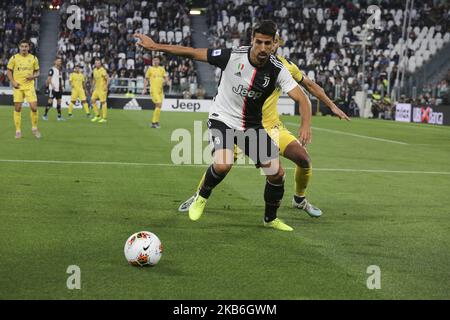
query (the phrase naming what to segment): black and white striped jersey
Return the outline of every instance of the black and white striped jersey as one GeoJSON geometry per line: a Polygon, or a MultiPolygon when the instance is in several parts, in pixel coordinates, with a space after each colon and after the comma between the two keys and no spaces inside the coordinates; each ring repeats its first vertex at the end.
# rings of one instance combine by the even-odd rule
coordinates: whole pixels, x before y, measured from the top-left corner
{"type": "Polygon", "coordinates": [[[220,68],[222,72],[216,95],[209,114],[209,118],[221,121],[231,128],[239,130],[244,130],[248,128],[262,127],[262,108],[266,100],[278,86],[285,92],[289,92],[298,85],[289,72],[283,65],[281,61],[272,54],[267,63],[262,67],[257,67],[252,64],[249,57],[251,47],[241,47],[230,49],[208,49],[207,58],[209,63],[220,68]]]}
{"type": "Polygon", "coordinates": [[[49,86],[49,89],[53,91],[58,92],[62,91],[63,87],[63,82],[62,71],[57,68],[58,67],[53,66],[49,71],[48,76],[52,77],[51,78],[49,86]]]}

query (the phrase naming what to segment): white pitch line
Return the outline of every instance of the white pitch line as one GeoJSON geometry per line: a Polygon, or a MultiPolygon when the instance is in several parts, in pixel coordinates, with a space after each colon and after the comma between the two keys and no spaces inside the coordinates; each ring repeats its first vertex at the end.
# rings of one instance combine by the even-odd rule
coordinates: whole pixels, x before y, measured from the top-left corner
{"type": "MultiPolygon", "coordinates": [[[[210,164],[182,164],[160,163],[119,162],[75,161],[51,160],[30,160],[8,159],[0,159],[0,163],[13,163],[36,164],[58,164],[67,165],[71,164],[78,165],[97,165],[120,166],[142,166],[165,167],[208,167],[210,164]]],[[[359,173],[377,173],[400,174],[421,174],[444,175],[450,175],[450,172],[444,171],[407,171],[393,170],[371,169],[360,169],[338,168],[314,168],[313,171],[326,172],[336,172],[359,173]]],[[[235,165],[234,168],[241,169],[254,169],[254,165],[235,165]]],[[[290,170],[294,170],[294,167],[284,167],[284,169],[290,170]]]]}
{"type": "MultiPolygon", "coordinates": [[[[316,127],[311,127],[315,130],[328,132],[338,134],[351,136],[361,138],[378,141],[391,143],[403,145],[408,145],[408,143],[403,142],[399,141],[386,139],[356,134],[345,132],[329,129],[322,128],[316,127]]],[[[286,124],[295,126],[299,127],[299,124],[290,122],[285,122],[286,124]]]]}

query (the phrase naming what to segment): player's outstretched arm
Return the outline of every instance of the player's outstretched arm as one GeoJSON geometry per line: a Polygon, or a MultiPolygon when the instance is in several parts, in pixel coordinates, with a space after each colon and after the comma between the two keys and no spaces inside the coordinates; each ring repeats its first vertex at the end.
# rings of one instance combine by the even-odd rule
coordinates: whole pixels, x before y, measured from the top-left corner
{"type": "Polygon", "coordinates": [[[301,84],[313,95],[321,101],[326,104],[327,108],[328,106],[332,112],[341,119],[346,119],[344,120],[350,121],[350,119],[340,108],[336,106],[333,102],[327,95],[322,87],[318,85],[318,84],[307,77],[308,76],[303,75],[303,80],[301,84]]]}
{"type": "Polygon", "coordinates": [[[299,130],[299,140],[302,145],[305,146],[311,142],[312,138],[311,122],[312,114],[311,107],[311,103],[309,99],[302,89],[298,86],[295,86],[292,90],[288,92],[288,95],[295,101],[299,104],[300,113],[301,117],[301,124],[299,130]]]}
{"type": "Polygon", "coordinates": [[[203,48],[199,49],[188,47],[173,45],[163,44],[157,43],[147,36],[142,34],[137,33],[133,36],[138,39],[137,45],[138,45],[150,51],[159,51],[168,53],[179,56],[187,57],[196,60],[200,61],[207,62],[207,48],[203,48]]]}

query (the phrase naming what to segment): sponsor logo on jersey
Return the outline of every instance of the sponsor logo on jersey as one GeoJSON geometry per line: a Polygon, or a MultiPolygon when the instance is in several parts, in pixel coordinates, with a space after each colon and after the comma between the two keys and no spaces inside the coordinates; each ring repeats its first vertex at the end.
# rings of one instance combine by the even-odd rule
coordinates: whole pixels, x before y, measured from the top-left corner
{"type": "Polygon", "coordinates": [[[243,97],[249,97],[247,98],[257,99],[261,97],[262,95],[262,93],[257,91],[245,89],[242,84],[237,87],[238,88],[234,87],[232,88],[233,92],[243,97]]]}

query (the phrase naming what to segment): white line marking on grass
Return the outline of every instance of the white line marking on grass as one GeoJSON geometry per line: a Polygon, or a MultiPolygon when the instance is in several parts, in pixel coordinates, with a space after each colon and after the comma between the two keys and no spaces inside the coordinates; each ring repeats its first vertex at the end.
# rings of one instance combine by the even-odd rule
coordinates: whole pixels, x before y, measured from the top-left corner
{"type": "MultiPolygon", "coordinates": [[[[113,162],[91,161],[75,161],[53,160],[30,160],[8,159],[0,159],[0,163],[13,163],[36,164],[57,164],[68,165],[72,164],[77,165],[96,165],[119,166],[133,166],[168,167],[205,167],[203,168],[209,167],[209,164],[182,164],[160,163],[150,163],[128,162],[113,162]]],[[[444,171],[414,171],[410,170],[408,171],[394,170],[372,169],[361,169],[339,168],[314,168],[313,171],[324,172],[335,172],[358,173],[377,173],[400,174],[422,174],[445,175],[450,175],[450,172],[444,171]]],[[[235,165],[234,168],[241,169],[255,169],[254,165],[235,165]]],[[[292,170],[296,169],[293,167],[284,167],[284,169],[292,170]]]]}
{"type": "MultiPolygon", "coordinates": [[[[315,130],[328,132],[338,134],[351,136],[361,138],[378,141],[391,143],[403,145],[408,145],[408,143],[403,142],[399,141],[386,139],[356,134],[345,132],[329,129],[322,128],[316,127],[311,127],[315,130]]],[[[286,124],[299,127],[297,126],[300,124],[290,122],[285,122],[286,124]]]]}

